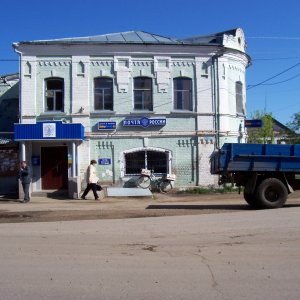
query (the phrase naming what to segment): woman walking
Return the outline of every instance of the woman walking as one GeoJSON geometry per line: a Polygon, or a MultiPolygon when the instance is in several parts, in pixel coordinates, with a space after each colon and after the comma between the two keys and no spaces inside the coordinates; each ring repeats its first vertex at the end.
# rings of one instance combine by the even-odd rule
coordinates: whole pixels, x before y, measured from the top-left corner
{"type": "Polygon", "coordinates": [[[85,197],[92,188],[95,200],[99,199],[99,197],[97,194],[96,185],[99,179],[96,175],[96,167],[95,167],[97,163],[96,160],[91,160],[90,164],[87,170],[87,186],[84,192],[81,197],[81,199],[86,199],[85,197]]]}

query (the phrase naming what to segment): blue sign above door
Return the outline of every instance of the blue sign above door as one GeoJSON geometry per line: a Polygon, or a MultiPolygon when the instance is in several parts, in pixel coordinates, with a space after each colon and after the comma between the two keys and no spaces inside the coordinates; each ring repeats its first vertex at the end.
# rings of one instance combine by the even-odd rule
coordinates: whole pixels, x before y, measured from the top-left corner
{"type": "Polygon", "coordinates": [[[109,158],[101,158],[99,159],[98,160],[98,164],[101,165],[111,165],[111,159],[109,158]]]}
{"type": "Polygon", "coordinates": [[[35,124],[14,124],[14,138],[16,141],[29,140],[84,140],[84,128],[82,124],[70,123],[65,124],[60,121],[45,121],[43,122],[38,122],[35,124]]]}
{"type": "Polygon", "coordinates": [[[115,130],[116,128],[116,122],[114,121],[110,121],[108,122],[98,122],[98,130],[115,130]]]}
{"type": "Polygon", "coordinates": [[[140,119],[133,119],[123,120],[123,126],[140,126],[145,128],[151,126],[165,126],[166,124],[166,119],[164,118],[151,119],[144,117],[140,119]]]}

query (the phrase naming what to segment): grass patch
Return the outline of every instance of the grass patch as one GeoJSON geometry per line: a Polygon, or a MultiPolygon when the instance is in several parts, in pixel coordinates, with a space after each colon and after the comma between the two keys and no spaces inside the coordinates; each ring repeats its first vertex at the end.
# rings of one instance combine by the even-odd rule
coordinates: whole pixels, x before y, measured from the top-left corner
{"type": "Polygon", "coordinates": [[[184,191],[183,192],[183,193],[198,194],[204,194],[225,193],[229,193],[238,192],[240,188],[236,187],[228,186],[224,186],[222,187],[201,187],[191,188],[184,191]]]}

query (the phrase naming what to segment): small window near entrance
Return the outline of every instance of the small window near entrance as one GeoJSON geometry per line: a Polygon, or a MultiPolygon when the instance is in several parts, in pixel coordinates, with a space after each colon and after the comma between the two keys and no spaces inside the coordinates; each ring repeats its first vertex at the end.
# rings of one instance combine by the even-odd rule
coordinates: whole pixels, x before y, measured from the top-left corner
{"type": "Polygon", "coordinates": [[[46,79],[45,84],[46,89],[45,94],[45,111],[51,112],[60,111],[64,111],[64,80],[60,78],[52,78],[50,79],[46,79]]]}
{"type": "Polygon", "coordinates": [[[142,168],[146,168],[150,170],[154,170],[154,173],[159,174],[164,174],[168,172],[168,152],[165,152],[144,150],[144,151],[133,152],[125,154],[125,175],[136,175],[140,174],[142,168]]]}

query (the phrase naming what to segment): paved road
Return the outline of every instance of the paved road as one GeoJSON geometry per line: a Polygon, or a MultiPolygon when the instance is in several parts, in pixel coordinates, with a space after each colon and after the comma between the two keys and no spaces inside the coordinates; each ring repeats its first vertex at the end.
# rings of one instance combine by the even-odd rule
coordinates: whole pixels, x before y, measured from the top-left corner
{"type": "Polygon", "coordinates": [[[213,214],[148,218],[59,222],[48,222],[0,224],[0,300],[29,299],[151,299],[224,299],[271,299],[276,300],[299,299],[300,291],[300,210],[299,206],[273,210],[238,210],[234,212],[213,214]]]}

